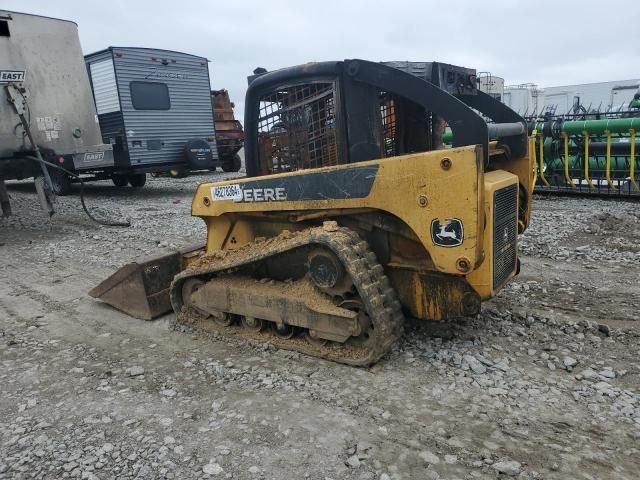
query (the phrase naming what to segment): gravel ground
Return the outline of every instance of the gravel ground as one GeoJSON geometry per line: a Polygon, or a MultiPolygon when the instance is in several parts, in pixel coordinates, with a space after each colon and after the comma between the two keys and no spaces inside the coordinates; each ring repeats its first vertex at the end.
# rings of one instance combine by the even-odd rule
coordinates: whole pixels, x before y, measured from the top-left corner
{"type": "Polygon", "coordinates": [[[0,478],[154,479],[158,478],[311,479],[637,479],[640,465],[640,332],[638,270],[640,263],[640,221],[637,203],[538,196],[532,226],[521,239],[522,273],[474,318],[439,324],[410,322],[404,338],[384,360],[370,369],[355,369],[276,349],[267,344],[249,344],[169,331],[170,315],[153,323],[134,320],[89,298],[86,292],[120,265],[137,256],[205,239],[203,222],[188,215],[195,184],[221,174],[180,179],[151,179],[142,190],[118,189],[105,182],[88,186],[87,203],[99,214],[131,219],[132,228],[97,227],[81,213],[77,196],[60,198],[58,215],[49,223],[40,213],[30,183],[12,184],[10,190],[15,216],[0,223],[0,265],[5,281],[0,284],[0,478]]]}

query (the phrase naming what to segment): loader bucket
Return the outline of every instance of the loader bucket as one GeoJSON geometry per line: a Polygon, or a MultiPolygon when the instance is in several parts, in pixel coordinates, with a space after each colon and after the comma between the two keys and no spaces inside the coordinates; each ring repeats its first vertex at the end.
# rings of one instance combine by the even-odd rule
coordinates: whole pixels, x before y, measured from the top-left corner
{"type": "Polygon", "coordinates": [[[205,248],[204,243],[168,253],[144,257],[136,260],[121,268],[90,291],[89,295],[106,303],[134,317],[146,320],[151,320],[171,310],[169,287],[175,275],[184,269],[189,260],[197,257],[205,248]]]}

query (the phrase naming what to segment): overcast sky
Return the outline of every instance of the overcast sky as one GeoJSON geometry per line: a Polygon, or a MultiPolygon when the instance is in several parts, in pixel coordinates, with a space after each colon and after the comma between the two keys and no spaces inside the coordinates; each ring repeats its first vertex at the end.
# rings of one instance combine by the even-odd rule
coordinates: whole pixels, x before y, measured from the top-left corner
{"type": "Polygon", "coordinates": [[[238,107],[242,107],[247,75],[257,66],[273,69],[314,61],[360,58],[377,61],[382,60],[442,61],[491,72],[504,78],[507,84],[530,83],[547,86],[640,78],[640,0],[618,0],[609,2],[549,0],[510,1],[506,0],[458,1],[396,0],[368,1],[304,0],[220,1],[114,0],[95,2],[88,0],[4,0],[0,8],[73,20],[78,23],[83,52],[89,53],[111,46],[134,46],[177,50],[207,57],[210,61],[211,80],[213,88],[227,88],[238,107]]]}

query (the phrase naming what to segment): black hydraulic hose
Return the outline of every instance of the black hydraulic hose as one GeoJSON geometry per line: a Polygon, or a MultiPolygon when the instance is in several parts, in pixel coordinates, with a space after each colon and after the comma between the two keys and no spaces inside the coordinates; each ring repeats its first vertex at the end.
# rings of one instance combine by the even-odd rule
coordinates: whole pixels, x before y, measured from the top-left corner
{"type": "Polygon", "coordinates": [[[131,225],[130,221],[101,220],[93,216],[89,211],[85,203],[84,190],[84,182],[80,176],[60,166],[50,162],[30,157],[25,157],[34,161],[41,162],[48,166],[59,170],[80,181],[80,198],[82,207],[87,216],[93,221],[101,225],[119,227],[130,227],[131,225]]]}

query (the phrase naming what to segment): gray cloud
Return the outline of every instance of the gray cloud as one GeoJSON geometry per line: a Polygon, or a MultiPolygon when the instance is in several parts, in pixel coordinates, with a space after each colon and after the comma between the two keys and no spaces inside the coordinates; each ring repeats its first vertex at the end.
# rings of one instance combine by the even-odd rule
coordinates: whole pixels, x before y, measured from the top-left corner
{"type": "Polygon", "coordinates": [[[374,60],[437,60],[471,67],[504,77],[507,84],[531,82],[546,86],[635,78],[639,77],[640,45],[637,24],[640,17],[640,1],[629,0],[593,5],[589,1],[507,0],[441,2],[412,0],[326,1],[274,0],[266,2],[237,0],[230,2],[199,0],[170,1],[160,0],[93,2],[74,0],[47,2],[35,0],[5,0],[3,8],[73,20],[78,23],[83,50],[88,53],[110,46],[136,46],[177,50],[204,56],[211,60],[211,81],[214,88],[227,88],[238,107],[242,108],[247,76],[257,65],[272,69],[313,61],[359,58],[374,60]]]}

